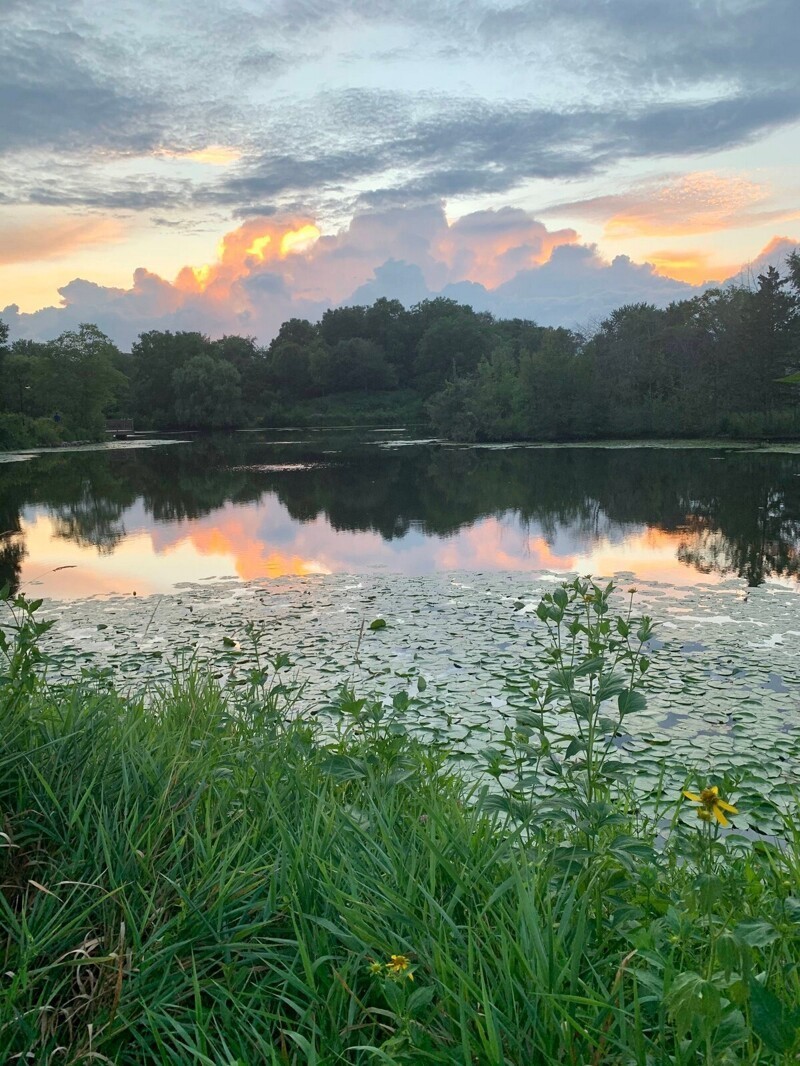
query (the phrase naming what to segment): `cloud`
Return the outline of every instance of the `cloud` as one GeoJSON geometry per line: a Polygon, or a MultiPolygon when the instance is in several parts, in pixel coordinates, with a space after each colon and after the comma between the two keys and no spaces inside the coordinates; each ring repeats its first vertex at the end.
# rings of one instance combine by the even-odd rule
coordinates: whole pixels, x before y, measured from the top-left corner
{"type": "Polygon", "coordinates": [[[766,270],[770,266],[774,266],[783,273],[786,274],[786,260],[789,254],[800,251],[800,238],[794,238],[783,236],[775,236],[768,243],[758,256],[741,267],[731,279],[737,282],[749,286],[754,286],[757,282],[758,275],[766,270]]]}
{"type": "Polygon", "coordinates": [[[12,224],[0,228],[0,265],[27,262],[32,262],[63,258],[88,245],[102,245],[122,240],[126,227],[118,220],[103,218],[67,219],[12,224]]]}
{"type": "Polygon", "coordinates": [[[534,179],[586,177],[623,159],[691,155],[739,145],[784,122],[800,118],[800,89],[791,94],[731,95],[719,100],[669,104],[643,103],[613,107],[587,106],[562,109],[533,106],[524,100],[494,101],[454,97],[432,100],[425,94],[352,91],[325,94],[312,101],[313,120],[302,108],[293,111],[293,138],[303,149],[285,150],[280,131],[270,137],[271,151],[244,158],[236,173],[198,192],[196,201],[242,209],[253,201],[279,201],[283,197],[311,198],[368,182],[374,187],[362,194],[362,202],[372,205],[504,193],[534,179]]]}
{"type": "Polygon", "coordinates": [[[271,208],[336,213],[340,219],[357,201],[374,206],[503,193],[533,180],[589,176],[625,158],[640,159],[711,152],[747,142],[800,117],[800,75],[796,59],[796,0],[676,0],[671,6],[627,0],[602,5],[590,0],[544,0],[516,5],[485,0],[391,3],[386,0],[272,0],[256,6],[240,0],[113,5],[87,0],[80,4],[6,3],[0,53],[0,139],[9,160],[0,180],[0,202],[146,210],[225,208],[243,217],[271,208]]]}
{"type": "Polygon", "coordinates": [[[788,83],[797,85],[797,37],[797,10],[794,0],[717,0],[714,4],[695,0],[673,0],[671,4],[643,3],[638,0],[619,0],[601,5],[592,0],[537,0],[501,6],[486,4],[479,31],[486,47],[514,47],[568,33],[572,46],[571,53],[576,69],[590,69],[593,74],[604,79],[607,89],[619,84],[639,84],[642,90],[697,85],[783,86],[788,83]]]}
{"type": "MultiPolygon", "coordinates": [[[[441,294],[504,318],[523,317],[546,325],[585,326],[625,303],[649,302],[661,306],[697,294],[702,289],[659,272],[677,268],[669,251],[644,264],[621,255],[607,262],[594,246],[580,244],[572,230],[549,231],[543,223],[517,208],[472,212],[448,223],[442,204],[359,212],[338,233],[323,235],[309,216],[251,218],[221,238],[214,263],[184,266],[171,282],[143,268],[135,271],[131,288],[111,288],[78,278],[59,290],[63,305],[23,315],[13,305],[0,314],[17,338],[48,339],[84,321],[94,322],[126,349],[140,332],[151,329],[199,330],[215,337],[228,332],[254,336],[266,344],[289,317],[318,319],[326,308],[346,304],[369,304],[379,297],[397,298],[407,306],[441,294]]],[[[751,267],[783,257],[795,244],[788,238],[775,238],[751,267]]],[[[683,268],[690,280],[702,276],[702,260],[688,252],[683,268]]]]}
{"type": "Polygon", "coordinates": [[[242,153],[239,149],[222,145],[210,145],[204,148],[183,152],[177,152],[165,150],[163,154],[168,157],[190,161],[205,165],[226,167],[236,163],[241,159],[242,153]]]}
{"type": "Polygon", "coordinates": [[[454,221],[437,245],[437,252],[448,264],[452,273],[458,280],[469,279],[491,288],[509,280],[520,271],[546,261],[553,249],[560,245],[577,241],[578,235],[574,229],[564,229],[552,232],[521,209],[506,207],[497,210],[484,210],[474,212],[454,221]]]}
{"type": "Polygon", "coordinates": [[[717,231],[735,227],[761,225],[799,212],[795,209],[770,209],[771,190],[766,186],[741,176],[731,176],[705,171],[644,182],[623,192],[553,205],[541,212],[544,217],[567,214],[604,223],[606,236],[613,238],[648,236],[676,236],[717,231]]]}

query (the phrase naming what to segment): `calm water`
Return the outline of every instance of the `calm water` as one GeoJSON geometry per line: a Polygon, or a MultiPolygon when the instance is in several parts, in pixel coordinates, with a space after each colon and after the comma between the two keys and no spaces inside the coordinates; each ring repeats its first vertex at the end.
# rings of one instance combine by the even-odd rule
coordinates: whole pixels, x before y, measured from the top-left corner
{"type": "Polygon", "coordinates": [[[795,585],[800,568],[800,454],[749,453],[721,448],[469,448],[405,442],[393,431],[331,434],[306,430],[276,434],[243,434],[150,448],[40,455],[26,462],[0,463],[0,579],[41,595],[69,598],[97,594],[166,591],[177,582],[236,576],[245,579],[334,572],[422,574],[435,571],[548,570],[611,574],[623,571],[676,585],[733,577],[750,586],[778,577],[795,585]]]}

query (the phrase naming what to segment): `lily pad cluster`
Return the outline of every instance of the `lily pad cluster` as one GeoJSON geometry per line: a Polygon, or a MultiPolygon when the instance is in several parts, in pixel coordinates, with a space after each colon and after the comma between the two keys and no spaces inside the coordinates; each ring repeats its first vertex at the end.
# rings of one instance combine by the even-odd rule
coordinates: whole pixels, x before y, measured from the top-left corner
{"type": "MultiPolygon", "coordinates": [[[[241,684],[279,655],[290,714],[324,716],[333,692],[343,686],[391,707],[396,723],[428,743],[445,747],[460,759],[478,764],[531,703],[531,682],[548,670],[537,641],[542,625],[535,611],[542,594],[564,580],[558,574],[475,573],[418,577],[326,575],[251,582],[221,581],[179,586],[171,596],[46,601],[42,614],[58,621],[44,641],[50,680],[105,676],[133,690],[197,663],[231,685],[241,684]]],[[[624,734],[616,738],[619,759],[629,767],[642,791],[666,786],[679,792],[689,772],[727,774],[737,783],[741,806],[766,833],[773,804],[786,805],[800,776],[800,659],[795,653],[800,632],[800,599],[794,589],[771,583],[744,593],[738,581],[683,589],[655,582],[637,582],[633,611],[651,616],[658,622],[648,648],[650,667],[642,682],[647,708],[626,715],[624,734]]],[[[629,575],[616,575],[620,607],[629,600],[629,575]]]]}

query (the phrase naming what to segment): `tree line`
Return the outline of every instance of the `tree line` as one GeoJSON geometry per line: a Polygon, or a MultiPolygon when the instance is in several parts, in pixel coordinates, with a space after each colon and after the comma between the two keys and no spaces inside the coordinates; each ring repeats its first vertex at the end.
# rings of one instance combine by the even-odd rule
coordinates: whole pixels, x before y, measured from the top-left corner
{"type": "Polygon", "coordinates": [[[84,325],[49,342],[17,341],[9,345],[7,328],[0,322],[0,447],[100,437],[107,417],[133,416],[139,429],[221,429],[313,418],[323,402],[337,401],[341,410],[363,410],[363,400],[385,401],[397,410],[423,412],[436,434],[464,440],[599,438],[604,436],[793,435],[800,433],[800,253],[788,256],[786,275],[769,266],[752,287],[714,289],[662,309],[646,304],[623,305],[587,334],[518,319],[504,320],[443,297],[424,301],[407,310],[398,300],[379,299],[372,305],[327,310],[318,323],[296,318],[285,322],[269,345],[260,347],[254,338],[230,335],[214,341],[198,332],[147,331],[139,336],[129,353],[123,353],[94,325],[84,325]]]}

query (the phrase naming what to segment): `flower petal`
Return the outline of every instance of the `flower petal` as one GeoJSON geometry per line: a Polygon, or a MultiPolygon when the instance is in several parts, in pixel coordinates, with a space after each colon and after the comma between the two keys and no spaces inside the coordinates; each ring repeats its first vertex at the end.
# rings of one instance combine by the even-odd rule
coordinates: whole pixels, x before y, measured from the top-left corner
{"type": "Polygon", "coordinates": [[[723,810],[730,813],[735,815],[739,813],[737,809],[724,801],[721,800],[717,800],[716,805],[723,810]]]}
{"type": "Polygon", "coordinates": [[[683,795],[688,799],[694,802],[702,803],[701,797],[697,794],[684,790],[683,795]]]}
{"type": "Polygon", "coordinates": [[[716,804],[713,809],[713,813],[715,818],[721,826],[726,828],[730,826],[730,822],[728,820],[716,804]]]}

